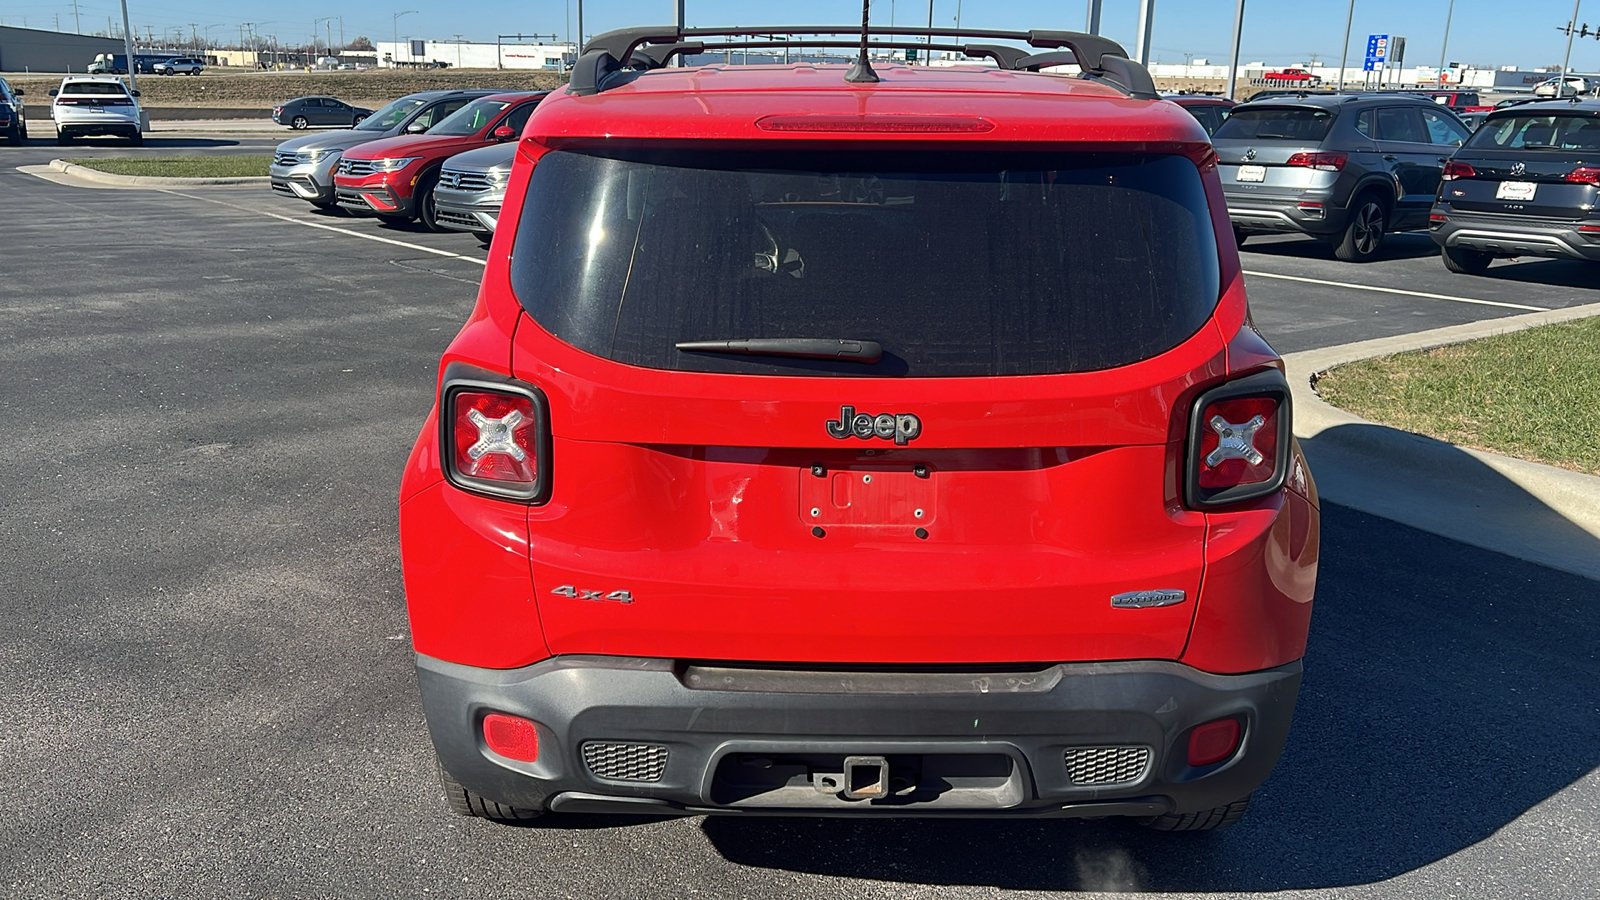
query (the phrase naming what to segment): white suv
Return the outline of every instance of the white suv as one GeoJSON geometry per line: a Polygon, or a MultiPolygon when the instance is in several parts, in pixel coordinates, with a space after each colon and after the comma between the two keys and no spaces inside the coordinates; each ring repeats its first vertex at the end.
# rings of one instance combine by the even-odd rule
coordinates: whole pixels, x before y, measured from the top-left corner
{"type": "Polygon", "coordinates": [[[152,70],[155,74],[164,75],[199,75],[204,68],[204,64],[202,60],[195,58],[173,58],[154,64],[152,70]]]}
{"type": "Polygon", "coordinates": [[[111,135],[125,137],[134,146],[142,146],[141,113],[137,99],[138,91],[130,92],[119,78],[106,76],[68,76],[63,79],[59,88],[49,91],[53,99],[51,114],[56,128],[58,145],[67,145],[78,137],[111,135]]]}

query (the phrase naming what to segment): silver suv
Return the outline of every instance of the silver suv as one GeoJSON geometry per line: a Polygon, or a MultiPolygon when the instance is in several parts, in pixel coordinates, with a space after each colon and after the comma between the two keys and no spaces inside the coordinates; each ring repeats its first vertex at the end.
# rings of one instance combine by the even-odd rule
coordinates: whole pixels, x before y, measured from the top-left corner
{"type": "Polygon", "coordinates": [[[204,62],[196,58],[184,58],[176,57],[154,64],[152,68],[153,73],[161,75],[199,75],[205,68],[204,62]]]}
{"type": "Polygon", "coordinates": [[[486,246],[491,242],[506,194],[511,170],[518,146],[513,142],[471,150],[451,157],[444,163],[434,191],[436,221],[449,230],[471,232],[486,246]]]}
{"type": "Polygon", "coordinates": [[[1253,232],[1296,232],[1319,237],[1333,244],[1335,257],[1347,261],[1367,261],[1377,257],[1386,233],[1428,228],[1429,214],[1445,163],[1471,133],[1449,110],[1418,96],[1367,95],[1307,96],[1241,104],[1213,135],[1225,197],[1237,239],[1242,243],[1253,232]]]}

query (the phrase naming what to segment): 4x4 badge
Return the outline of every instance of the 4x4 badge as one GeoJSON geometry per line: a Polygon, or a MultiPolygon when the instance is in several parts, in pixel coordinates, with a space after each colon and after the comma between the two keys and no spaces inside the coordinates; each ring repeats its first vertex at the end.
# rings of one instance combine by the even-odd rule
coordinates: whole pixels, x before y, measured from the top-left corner
{"type": "Polygon", "coordinates": [[[917,416],[910,414],[858,414],[854,406],[842,406],[840,418],[836,421],[830,420],[826,422],[827,434],[836,439],[845,440],[853,436],[862,439],[878,438],[891,440],[898,445],[904,445],[921,434],[921,422],[917,416]]]}

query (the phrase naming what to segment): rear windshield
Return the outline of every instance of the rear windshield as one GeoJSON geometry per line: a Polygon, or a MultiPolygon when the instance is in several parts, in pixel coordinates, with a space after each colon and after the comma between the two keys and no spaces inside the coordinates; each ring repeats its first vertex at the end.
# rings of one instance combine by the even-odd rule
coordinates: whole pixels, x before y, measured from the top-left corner
{"type": "Polygon", "coordinates": [[[126,90],[120,83],[100,82],[78,82],[65,84],[58,93],[65,94],[115,96],[127,96],[126,90]]]}
{"type": "Polygon", "coordinates": [[[659,369],[759,374],[902,376],[1024,375],[1097,370],[1130,363],[1173,348],[1205,324],[1217,302],[1220,276],[1213,227],[1199,172],[1189,159],[1173,156],[960,152],[946,153],[665,151],[553,151],[538,162],[531,179],[514,246],[511,281],[522,305],[545,329],[582,350],[628,364],[659,369]],[[676,342],[798,338],[878,341],[884,356],[875,364],[679,351],[676,342]]]}
{"type": "Polygon", "coordinates": [[[1523,114],[1499,117],[1484,122],[1465,145],[1469,147],[1490,149],[1575,150],[1600,151],[1600,117],[1595,116],[1523,114]]]}
{"type": "Polygon", "coordinates": [[[509,101],[485,99],[477,99],[461,108],[435,125],[428,133],[433,136],[469,136],[481,130],[510,105],[509,101]]]}
{"type": "Polygon", "coordinates": [[[398,125],[426,101],[419,98],[401,98],[383,107],[355,127],[358,130],[385,131],[398,125]]]}
{"type": "Polygon", "coordinates": [[[1329,130],[1334,117],[1328,111],[1301,107],[1237,107],[1214,135],[1215,139],[1270,140],[1277,139],[1311,143],[1320,142],[1329,130]]]}

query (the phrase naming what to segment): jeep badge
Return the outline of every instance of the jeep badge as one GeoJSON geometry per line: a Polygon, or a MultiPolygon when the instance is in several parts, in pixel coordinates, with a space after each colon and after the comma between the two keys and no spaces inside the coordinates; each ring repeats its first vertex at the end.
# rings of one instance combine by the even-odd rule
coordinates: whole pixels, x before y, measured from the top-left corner
{"type": "Polygon", "coordinates": [[[857,414],[854,406],[842,406],[840,419],[827,421],[826,426],[829,436],[843,441],[853,436],[862,439],[878,438],[891,440],[898,445],[905,445],[921,433],[921,422],[917,416],[910,414],[857,414]]]}

